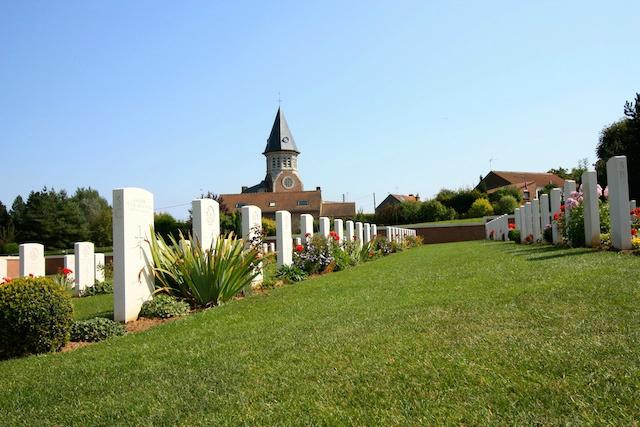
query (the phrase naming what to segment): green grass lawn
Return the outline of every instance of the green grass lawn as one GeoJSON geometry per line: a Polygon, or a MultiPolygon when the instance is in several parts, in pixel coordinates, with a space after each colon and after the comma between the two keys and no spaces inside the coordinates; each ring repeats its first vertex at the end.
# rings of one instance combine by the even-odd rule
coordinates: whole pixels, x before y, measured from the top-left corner
{"type": "Polygon", "coordinates": [[[494,242],[466,242],[421,247],[338,273],[320,277],[241,300],[136,334],[116,338],[69,353],[38,356],[0,362],[0,423],[39,425],[259,424],[476,424],[629,424],[640,418],[640,258],[628,255],[494,242]]]}
{"type": "Polygon", "coordinates": [[[105,317],[113,319],[113,294],[103,294],[98,295],[72,299],[74,310],[74,320],[83,320],[95,317],[105,317]]]}

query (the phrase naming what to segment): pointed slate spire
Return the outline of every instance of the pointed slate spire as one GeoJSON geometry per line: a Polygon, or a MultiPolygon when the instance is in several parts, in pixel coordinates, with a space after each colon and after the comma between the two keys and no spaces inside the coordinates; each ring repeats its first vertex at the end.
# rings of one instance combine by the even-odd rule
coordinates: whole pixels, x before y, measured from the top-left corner
{"type": "Polygon", "coordinates": [[[298,150],[284,115],[279,107],[278,109],[271,132],[269,136],[265,150],[263,154],[279,151],[293,151],[299,154],[298,150]]]}

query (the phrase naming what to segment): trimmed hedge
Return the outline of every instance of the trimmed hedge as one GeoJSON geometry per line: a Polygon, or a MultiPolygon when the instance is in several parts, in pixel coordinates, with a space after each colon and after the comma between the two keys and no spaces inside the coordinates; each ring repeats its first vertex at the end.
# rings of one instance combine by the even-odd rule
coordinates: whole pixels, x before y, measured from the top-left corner
{"type": "Polygon", "coordinates": [[[14,357],[26,354],[36,354],[56,351],[63,347],[69,340],[69,333],[73,318],[73,309],[70,296],[66,289],[49,278],[39,277],[15,279],[8,284],[0,285],[0,358],[14,357]]]}

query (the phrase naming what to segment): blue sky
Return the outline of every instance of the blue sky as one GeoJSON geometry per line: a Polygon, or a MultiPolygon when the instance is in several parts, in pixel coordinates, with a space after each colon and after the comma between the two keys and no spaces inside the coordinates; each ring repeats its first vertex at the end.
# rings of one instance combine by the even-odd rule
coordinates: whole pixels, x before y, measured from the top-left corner
{"type": "Polygon", "coordinates": [[[533,2],[497,1],[227,2],[112,1],[0,2],[0,143],[3,163],[0,200],[9,206],[17,195],[47,186],[74,191],[77,186],[93,186],[110,200],[113,187],[140,186],[155,193],[157,208],[185,218],[188,206],[182,206],[204,191],[229,193],[262,180],[266,169],[262,153],[281,94],[283,108],[300,151],[300,173],[307,190],[321,185],[325,199],[340,200],[344,192],[367,212],[373,210],[372,192],[380,202],[389,192],[416,193],[428,198],[444,187],[472,186],[488,171],[490,157],[496,170],[544,171],[558,165],[573,167],[581,157],[595,162],[595,148],[601,128],[622,116],[622,104],[640,90],[640,57],[637,53],[637,31],[640,2],[540,1],[533,2]]]}

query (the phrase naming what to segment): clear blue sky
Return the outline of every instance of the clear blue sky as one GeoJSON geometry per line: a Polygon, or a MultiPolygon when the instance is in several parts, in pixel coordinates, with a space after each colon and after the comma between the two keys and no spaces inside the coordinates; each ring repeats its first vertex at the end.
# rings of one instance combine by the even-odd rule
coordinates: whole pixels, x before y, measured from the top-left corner
{"type": "MultiPolygon", "coordinates": [[[[0,7],[0,138],[2,165],[0,200],[9,206],[16,196],[47,185],[73,192],[77,186],[93,186],[110,200],[112,188],[137,185],[155,193],[157,208],[187,203],[203,191],[238,192],[241,186],[257,184],[265,174],[264,148],[281,93],[285,113],[301,153],[299,168],[306,189],[322,186],[325,199],[340,200],[343,192],[367,212],[372,210],[371,192],[381,201],[389,192],[435,194],[440,188],[476,185],[479,175],[488,172],[490,157],[497,170],[543,171],[558,165],[570,167],[586,156],[593,163],[600,129],[621,116],[623,103],[640,90],[638,34],[639,1],[442,1],[283,2],[65,1],[3,1],[0,7]]],[[[185,218],[187,206],[162,209],[185,218]]]]}

